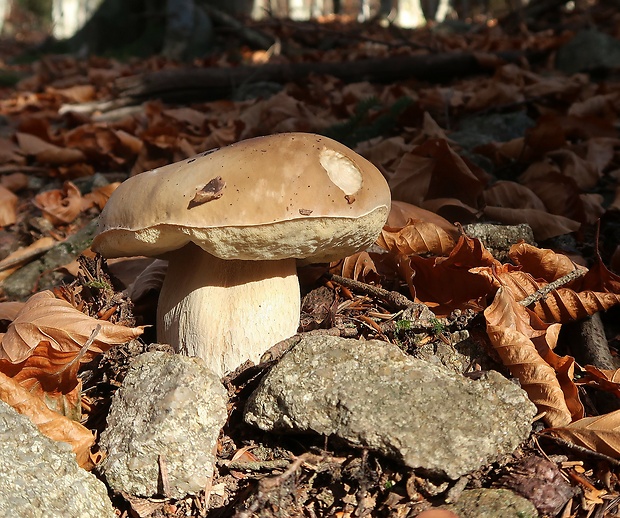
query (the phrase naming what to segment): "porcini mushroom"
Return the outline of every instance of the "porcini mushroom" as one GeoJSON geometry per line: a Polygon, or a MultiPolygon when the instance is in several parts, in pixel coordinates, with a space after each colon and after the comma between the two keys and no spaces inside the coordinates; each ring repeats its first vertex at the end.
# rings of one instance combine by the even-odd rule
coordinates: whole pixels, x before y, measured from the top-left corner
{"type": "Polygon", "coordinates": [[[390,209],[390,191],[381,173],[368,161],[340,143],[322,136],[303,133],[285,133],[250,139],[132,177],[119,186],[110,198],[100,216],[99,231],[91,248],[108,258],[138,255],[161,256],[170,262],[159,300],[157,320],[158,341],[172,345],[180,353],[202,357],[219,376],[230,372],[248,359],[257,362],[265,351],[278,342],[296,334],[300,316],[300,297],[295,260],[315,263],[336,260],[366,248],[375,240],[386,220],[390,209]]]}

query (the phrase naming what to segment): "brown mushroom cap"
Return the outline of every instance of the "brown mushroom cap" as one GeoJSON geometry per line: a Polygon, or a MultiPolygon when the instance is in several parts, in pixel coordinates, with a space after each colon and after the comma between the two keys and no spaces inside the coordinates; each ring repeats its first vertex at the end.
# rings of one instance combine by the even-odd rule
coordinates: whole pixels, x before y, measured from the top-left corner
{"type": "Polygon", "coordinates": [[[222,259],[271,260],[286,258],[308,259],[317,262],[333,260],[353,253],[371,244],[384,224],[390,209],[390,192],[386,180],[374,165],[342,144],[323,136],[303,133],[285,133],[250,139],[132,177],[123,183],[111,196],[100,217],[100,231],[93,243],[93,249],[108,257],[139,255],[158,256],[193,242],[209,253],[222,259]]]}

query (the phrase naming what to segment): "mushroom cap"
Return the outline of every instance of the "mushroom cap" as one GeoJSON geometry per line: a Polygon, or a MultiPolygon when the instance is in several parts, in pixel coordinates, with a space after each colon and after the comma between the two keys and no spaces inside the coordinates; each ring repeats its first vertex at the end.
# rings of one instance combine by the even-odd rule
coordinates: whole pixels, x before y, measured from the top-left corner
{"type": "Polygon", "coordinates": [[[370,245],[380,233],[390,210],[390,190],[384,177],[374,165],[342,144],[323,136],[304,133],[285,133],[246,140],[131,177],[120,185],[109,199],[99,218],[99,231],[91,248],[107,258],[138,255],[159,256],[193,242],[209,253],[222,259],[271,260],[294,258],[317,262],[330,261],[352,254],[370,245]]]}

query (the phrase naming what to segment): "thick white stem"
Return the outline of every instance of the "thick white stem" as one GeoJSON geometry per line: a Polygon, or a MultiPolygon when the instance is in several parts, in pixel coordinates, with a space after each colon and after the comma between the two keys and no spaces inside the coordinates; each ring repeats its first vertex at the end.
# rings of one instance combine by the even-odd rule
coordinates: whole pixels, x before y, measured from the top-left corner
{"type": "Polygon", "coordinates": [[[248,359],[257,363],[263,353],[278,342],[295,334],[299,323],[300,311],[300,295],[295,259],[272,261],[251,261],[223,260],[212,256],[195,245],[191,244],[169,255],[169,266],[159,299],[157,321],[158,341],[171,344],[178,353],[201,357],[220,376],[232,371],[248,359]]]}

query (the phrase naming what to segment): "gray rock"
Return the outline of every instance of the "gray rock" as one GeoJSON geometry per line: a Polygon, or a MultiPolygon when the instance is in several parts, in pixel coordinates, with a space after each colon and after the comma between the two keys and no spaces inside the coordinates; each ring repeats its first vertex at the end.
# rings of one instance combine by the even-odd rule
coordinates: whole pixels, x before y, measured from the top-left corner
{"type": "Polygon", "coordinates": [[[202,490],[213,473],[215,459],[213,451],[220,431],[227,418],[227,393],[217,376],[209,370],[202,359],[160,352],[148,352],[137,357],[131,365],[121,387],[114,395],[106,429],[101,435],[100,446],[108,454],[100,468],[111,488],[137,496],[151,496],[167,489],[167,497],[181,498],[188,494],[195,494],[202,490]],[[170,487],[166,489],[160,481],[160,465],[165,470],[170,487]]]}
{"type": "Polygon", "coordinates": [[[509,490],[503,489],[475,489],[464,491],[460,496],[458,501],[454,504],[443,507],[458,515],[461,518],[535,518],[539,516],[535,506],[528,500],[509,490]]]}
{"type": "Polygon", "coordinates": [[[33,423],[26,417],[21,415],[4,402],[0,400],[0,517],[40,518],[112,518],[116,516],[109,499],[105,485],[92,474],[79,467],[70,446],[65,443],[54,441],[41,434],[33,423]]]}
{"type": "Polygon", "coordinates": [[[479,239],[488,251],[498,260],[503,261],[507,260],[507,253],[512,245],[522,241],[535,246],[534,234],[532,229],[528,224],[511,225],[507,225],[487,223],[476,223],[463,226],[463,229],[468,236],[479,239]]]}
{"type": "Polygon", "coordinates": [[[245,421],[264,430],[312,432],[337,436],[356,446],[368,448],[398,459],[413,468],[420,468],[455,479],[511,452],[528,436],[536,407],[528,400],[524,391],[495,371],[491,371],[478,381],[472,381],[437,365],[409,357],[394,345],[379,341],[358,341],[329,336],[310,336],[305,338],[276,365],[250,397],[245,410],[245,421]]]}
{"type": "Polygon", "coordinates": [[[576,34],[573,38],[558,50],[556,58],[556,67],[567,74],[592,71],[599,69],[612,69],[620,67],[620,43],[616,38],[601,32],[594,30],[582,30],[576,34]]]}

